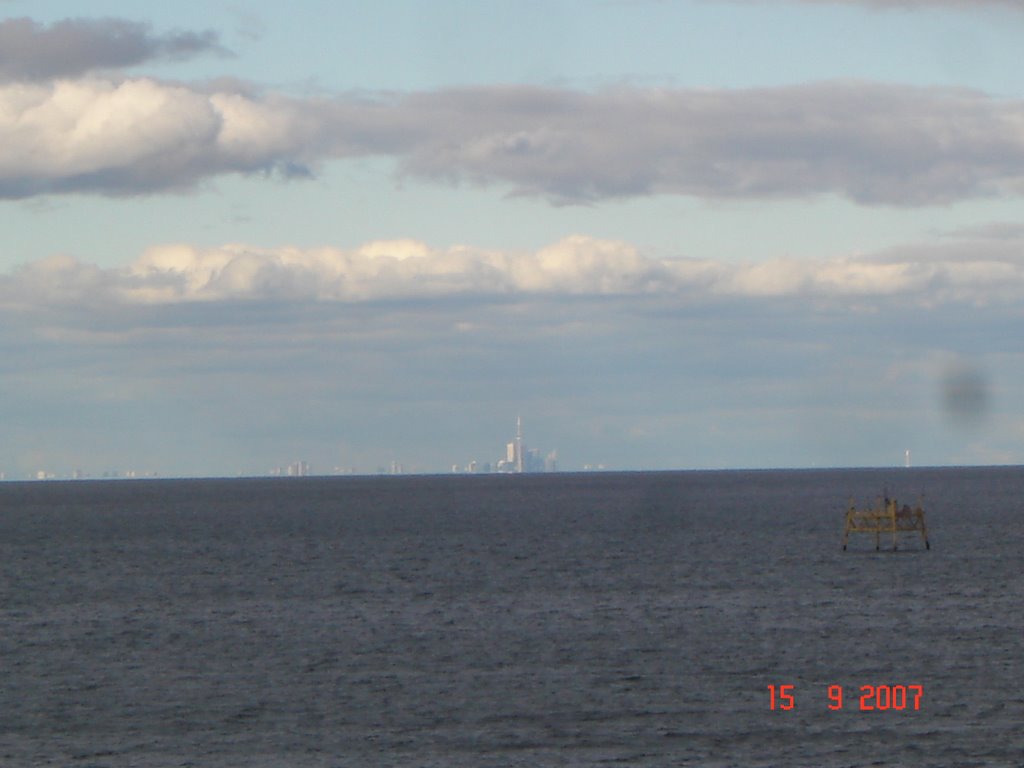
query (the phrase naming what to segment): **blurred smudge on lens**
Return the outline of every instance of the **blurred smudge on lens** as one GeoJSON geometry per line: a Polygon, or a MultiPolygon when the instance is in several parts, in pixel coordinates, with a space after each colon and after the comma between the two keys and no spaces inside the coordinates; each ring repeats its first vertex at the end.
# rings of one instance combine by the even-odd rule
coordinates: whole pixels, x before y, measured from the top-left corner
{"type": "Polygon", "coordinates": [[[988,377],[976,366],[961,362],[948,366],[942,377],[942,394],[944,411],[952,423],[958,427],[976,427],[983,423],[988,414],[990,397],[988,377]]]}

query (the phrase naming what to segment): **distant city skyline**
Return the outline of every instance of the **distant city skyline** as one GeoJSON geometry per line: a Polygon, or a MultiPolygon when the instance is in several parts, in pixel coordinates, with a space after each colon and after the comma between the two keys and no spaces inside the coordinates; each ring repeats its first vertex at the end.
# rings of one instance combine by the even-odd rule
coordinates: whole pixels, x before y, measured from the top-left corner
{"type": "MultiPolygon", "coordinates": [[[[451,473],[474,474],[496,474],[558,472],[558,458],[556,450],[551,450],[544,456],[540,449],[531,448],[525,443],[521,416],[516,416],[515,438],[506,444],[504,455],[494,461],[479,462],[474,459],[464,465],[451,464],[451,473]]],[[[372,469],[352,467],[317,467],[306,460],[298,459],[282,465],[275,466],[262,473],[253,473],[247,476],[295,477],[358,475],[440,474],[443,470],[416,470],[408,471],[405,463],[398,459],[372,469]]],[[[156,478],[165,476],[157,470],[105,470],[95,474],[79,469],[60,471],[49,468],[40,468],[21,477],[8,478],[6,472],[0,472],[0,480],[64,480],[156,478]]],[[[587,470],[596,468],[588,466],[582,468],[587,470]]]]}

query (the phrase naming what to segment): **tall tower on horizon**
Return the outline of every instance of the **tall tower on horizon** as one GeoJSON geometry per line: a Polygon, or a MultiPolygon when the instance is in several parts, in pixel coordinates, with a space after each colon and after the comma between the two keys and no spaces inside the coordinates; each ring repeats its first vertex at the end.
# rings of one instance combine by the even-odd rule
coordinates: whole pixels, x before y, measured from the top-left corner
{"type": "Polygon", "coordinates": [[[515,444],[515,464],[517,473],[522,473],[524,470],[523,445],[522,437],[521,416],[517,415],[517,420],[515,444]]]}

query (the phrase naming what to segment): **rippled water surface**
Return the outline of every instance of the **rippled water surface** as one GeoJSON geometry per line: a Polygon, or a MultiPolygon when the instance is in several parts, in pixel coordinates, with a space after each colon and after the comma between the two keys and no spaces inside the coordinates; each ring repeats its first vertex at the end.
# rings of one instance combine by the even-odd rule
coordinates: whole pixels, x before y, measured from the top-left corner
{"type": "Polygon", "coordinates": [[[1024,469],[1000,468],[515,476],[92,482],[0,484],[0,766],[117,766],[716,766],[1021,765],[1024,760],[1024,469]],[[914,503],[923,492],[933,549],[908,536],[899,552],[877,552],[868,537],[841,551],[843,513],[851,495],[867,503],[883,490],[914,503]],[[863,685],[921,686],[919,709],[860,710],[863,685]],[[771,711],[768,685],[793,685],[794,709],[771,711]],[[843,686],[843,709],[831,711],[828,686],[843,686]]]}

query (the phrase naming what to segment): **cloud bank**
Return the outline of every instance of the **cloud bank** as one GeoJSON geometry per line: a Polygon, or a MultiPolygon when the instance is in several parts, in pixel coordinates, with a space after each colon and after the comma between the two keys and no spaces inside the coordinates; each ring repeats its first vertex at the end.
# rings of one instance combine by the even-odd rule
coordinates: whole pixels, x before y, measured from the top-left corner
{"type": "Polygon", "coordinates": [[[345,303],[404,300],[427,301],[462,297],[489,300],[536,296],[619,297],[664,296],[683,303],[759,298],[825,302],[899,301],[923,307],[949,301],[979,304],[1019,301],[1024,295],[1024,234],[1011,227],[964,233],[938,242],[905,246],[869,256],[739,263],[687,258],[658,259],[645,256],[629,243],[573,235],[534,252],[494,251],[461,246],[439,249],[411,240],[373,242],[352,250],[332,248],[264,248],[235,244],[210,249],[176,244],[151,248],[127,267],[103,269],[63,255],[27,265],[0,280],[0,305],[8,308],[81,305],[165,305],[230,302],[345,303]]]}
{"type": "Polygon", "coordinates": [[[524,86],[467,88],[418,93],[303,99],[230,87],[204,88],[140,78],[118,80],[91,77],[0,85],[0,197],[16,198],[72,192],[129,195],[188,189],[224,173],[279,173],[304,176],[329,159],[374,156],[394,158],[398,174],[445,183],[490,185],[564,205],[669,193],[704,198],[784,198],[836,195],[867,205],[921,206],[994,195],[1019,194],[1024,188],[1024,100],[998,100],[974,91],[843,82],[738,91],[616,88],[592,92],[524,86]]]}
{"type": "Polygon", "coordinates": [[[11,18],[0,21],[0,80],[43,80],[51,78],[76,76],[97,69],[120,69],[156,59],[178,59],[211,52],[223,53],[217,34],[211,31],[199,32],[177,32],[160,35],[154,34],[148,25],[121,19],[68,19],[46,26],[27,18],[11,18]]]}
{"type": "Polygon", "coordinates": [[[121,269],[103,269],[66,256],[35,262],[0,278],[0,388],[13,420],[0,466],[105,468],[106,456],[121,456],[168,473],[255,472],[305,456],[323,470],[335,465],[338,440],[352,441],[359,457],[346,460],[365,470],[397,458],[414,468],[435,470],[472,458],[490,458],[520,411],[539,445],[557,447],[568,468],[592,461],[625,468],[866,464],[901,460],[911,434],[917,461],[933,463],[1019,461],[1024,359],[1011,329],[1019,324],[1024,290],[1024,233],[1018,225],[981,228],[870,255],[753,264],[649,258],[628,243],[574,236],[530,252],[431,247],[416,241],[378,241],[353,249],[160,246],[121,269]],[[961,436],[944,432],[942,374],[962,359],[988,377],[997,430],[978,453],[965,453],[961,436]],[[37,446],[43,458],[16,455],[37,446]]]}

